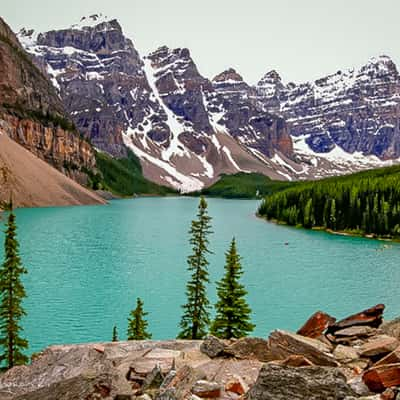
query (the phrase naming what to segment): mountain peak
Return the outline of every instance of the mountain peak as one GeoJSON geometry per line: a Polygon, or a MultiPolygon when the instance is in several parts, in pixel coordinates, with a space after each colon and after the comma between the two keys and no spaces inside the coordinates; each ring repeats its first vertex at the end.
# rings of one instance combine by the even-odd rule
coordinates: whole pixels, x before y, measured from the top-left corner
{"type": "Polygon", "coordinates": [[[268,72],[267,72],[258,83],[257,86],[262,86],[266,84],[275,84],[283,82],[279,74],[276,70],[272,70],[268,72]]]}
{"type": "Polygon", "coordinates": [[[389,56],[385,55],[380,55],[375,57],[371,57],[365,65],[360,68],[360,73],[365,74],[371,77],[375,77],[376,78],[386,76],[392,76],[393,78],[397,78],[399,74],[396,65],[393,60],[389,56]]]}
{"type": "Polygon", "coordinates": [[[237,73],[235,69],[231,68],[229,68],[216,76],[213,78],[213,82],[219,83],[220,82],[226,82],[230,81],[235,82],[243,82],[243,79],[241,75],[237,73]]]}
{"type": "Polygon", "coordinates": [[[104,23],[108,23],[116,25],[115,27],[120,27],[120,26],[116,19],[112,18],[111,18],[101,13],[97,13],[99,14],[94,14],[87,16],[83,16],[78,23],[71,25],[71,29],[78,30],[84,30],[92,28],[104,23]]]}

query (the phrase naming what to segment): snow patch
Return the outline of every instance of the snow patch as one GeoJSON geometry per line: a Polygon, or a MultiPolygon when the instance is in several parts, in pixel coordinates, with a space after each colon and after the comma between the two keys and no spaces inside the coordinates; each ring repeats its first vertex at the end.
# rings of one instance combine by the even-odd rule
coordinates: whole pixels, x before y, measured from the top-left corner
{"type": "Polygon", "coordinates": [[[195,178],[187,176],[181,173],[171,164],[165,161],[159,159],[145,152],[133,144],[128,132],[123,133],[123,139],[125,144],[141,159],[146,160],[152,164],[157,166],[168,173],[172,178],[168,181],[175,188],[179,190],[183,193],[187,193],[193,191],[197,191],[202,189],[204,185],[201,181],[195,178]]]}

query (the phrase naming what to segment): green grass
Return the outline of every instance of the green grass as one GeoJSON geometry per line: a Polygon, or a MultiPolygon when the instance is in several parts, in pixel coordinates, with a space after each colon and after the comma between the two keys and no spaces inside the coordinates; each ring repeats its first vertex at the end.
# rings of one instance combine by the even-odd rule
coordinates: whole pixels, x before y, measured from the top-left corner
{"type": "Polygon", "coordinates": [[[216,197],[231,198],[240,198],[245,199],[260,198],[273,193],[292,187],[295,183],[284,181],[275,181],[259,173],[247,173],[241,172],[233,175],[227,175],[223,174],[218,181],[209,187],[202,190],[199,194],[216,197]]]}
{"type": "Polygon", "coordinates": [[[110,191],[115,194],[121,196],[130,196],[143,194],[152,195],[161,195],[176,194],[176,191],[170,188],[156,184],[144,178],[141,165],[139,160],[129,149],[127,158],[116,159],[105,153],[96,152],[96,163],[99,170],[100,174],[89,173],[89,177],[91,181],[91,186],[95,189],[102,189],[110,191]]]}

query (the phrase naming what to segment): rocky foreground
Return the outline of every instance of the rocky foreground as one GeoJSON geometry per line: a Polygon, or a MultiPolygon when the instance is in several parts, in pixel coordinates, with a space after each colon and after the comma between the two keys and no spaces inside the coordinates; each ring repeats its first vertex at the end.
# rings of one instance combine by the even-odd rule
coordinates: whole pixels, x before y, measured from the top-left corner
{"type": "Polygon", "coordinates": [[[16,367],[0,376],[0,399],[36,400],[99,399],[131,400],[136,399],[145,400],[216,399],[305,400],[400,399],[400,319],[383,323],[384,305],[381,304],[337,322],[334,318],[322,312],[315,313],[296,334],[280,330],[274,331],[268,339],[256,338],[246,338],[228,341],[210,337],[202,341],[135,341],[50,347],[34,358],[32,365],[16,367]]]}

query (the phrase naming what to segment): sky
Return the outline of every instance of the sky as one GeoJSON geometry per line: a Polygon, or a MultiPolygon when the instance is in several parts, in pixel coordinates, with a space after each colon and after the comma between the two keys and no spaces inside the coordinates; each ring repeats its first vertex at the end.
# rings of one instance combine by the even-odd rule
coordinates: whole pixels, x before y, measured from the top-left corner
{"type": "Polygon", "coordinates": [[[201,74],[210,78],[230,67],[235,68],[249,84],[255,84],[267,72],[276,69],[285,82],[300,82],[317,79],[327,74],[348,68],[360,66],[367,62],[369,58],[383,54],[389,55],[400,66],[400,49],[399,30],[400,0],[394,0],[214,0],[35,0],[1,0],[0,14],[15,32],[24,27],[42,31],[64,28],[78,22],[82,16],[101,13],[118,19],[126,35],[130,38],[141,55],[145,55],[163,45],[189,48],[201,74]]]}

